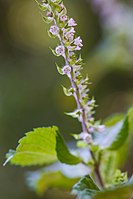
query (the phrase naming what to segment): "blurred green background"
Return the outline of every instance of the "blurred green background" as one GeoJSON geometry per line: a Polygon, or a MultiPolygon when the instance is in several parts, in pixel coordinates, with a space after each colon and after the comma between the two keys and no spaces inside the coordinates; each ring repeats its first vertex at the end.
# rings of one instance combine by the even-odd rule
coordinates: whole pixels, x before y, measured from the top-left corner
{"type": "MultiPolygon", "coordinates": [[[[50,51],[49,47],[54,47],[57,41],[49,39],[47,35],[47,31],[49,27],[44,24],[39,13],[36,3],[32,0],[0,0],[0,164],[0,199],[37,199],[36,194],[29,191],[25,183],[25,172],[31,170],[31,168],[25,169],[8,165],[4,168],[2,165],[4,161],[5,153],[11,148],[15,148],[19,139],[28,131],[35,127],[49,126],[54,124],[58,126],[66,139],[70,139],[69,134],[80,132],[80,126],[76,120],[75,121],[62,113],[73,110],[75,106],[73,99],[65,97],[62,91],[61,84],[68,85],[67,79],[58,75],[55,65],[57,60],[50,51]]],[[[98,106],[96,114],[96,118],[103,119],[113,113],[120,112],[125,112],[133,103],[133,10],[133,2],[129,0],[118,1],[96,0],[63,0],[69,11],[69,15],[73,17],[78,22],[77,34],[83,38],[84,47],[82,51],[82,55],[86,64],[84,68],[84,73],[89,73],[90,81],[94,83],[91,86],[91,95],[95,96],[98,106]]],[[[48,191],[43,198],[54,198],[62,198],[62,192],[52,192],[48,191]]],[[[132,170],[131,161],[129,166],[127,163],[128,171],[132,170]]],[[[62,59],[57,62],[63,64],[62,59]]],[[[67,199],[71,197],[66,195],[67,199]]]]}

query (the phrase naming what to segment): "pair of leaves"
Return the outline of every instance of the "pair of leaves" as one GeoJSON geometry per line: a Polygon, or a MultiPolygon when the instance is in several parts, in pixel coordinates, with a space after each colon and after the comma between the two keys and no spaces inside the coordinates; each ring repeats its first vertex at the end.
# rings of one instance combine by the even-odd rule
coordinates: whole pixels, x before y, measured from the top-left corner
{"type": "Polygon", "coordinates": [[[71,154],[68,149],[64,142],[62,137],[57,127],[53,126],[54,127],[42,128],[37,128],[32,131],[33,132],[26,133],[26,136],[19,140],[19,144],[15,151],[13,153],[12,151],[7,154],[7,159],[6,164],[9,160],[12,164],[24,166],[37,165],[43,165],[52,163],[58,160],[63,163],[70,164],[70,165],[77,164],[81,162],[80,158],[77,157],[71,154]]]}

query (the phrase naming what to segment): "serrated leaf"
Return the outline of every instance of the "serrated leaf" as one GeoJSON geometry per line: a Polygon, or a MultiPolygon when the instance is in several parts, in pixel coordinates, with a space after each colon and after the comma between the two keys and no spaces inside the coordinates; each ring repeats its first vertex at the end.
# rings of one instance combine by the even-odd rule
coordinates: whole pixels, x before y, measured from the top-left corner
{"type": "Polygon", "coordinates": [[[127,172],[121,172],[121,170],[117,169],[112,177],[112,180],[111,184],[115,186],[117,186],[127,183],[128,179],[127,172]]]}
{"type": "Polygon", "coordinates": [[[68,190],[70,190],[73,185],[77,182],[78,178],[72,179],[68,178],[65,176],[59,171],[52,172],[52,171],[47,171],[42,172],[31,172],[29,173],[27,178],[27,182],[30,188],[38,194],[41,195],[48,189],[51,188],[58,188],[68,190]]]}
{"type": "Polygon", "coordinates": [[[72,194],[76,195],[77,197],[77,199],[91,199],[99,190],[98,186],[95,183],[89,175],[86,176],[82,178],[81,178],[79,182],[73,186],[72,190],[72,194]]]}
{"type": "Polygon", "coordinates": [[[20,140],[19,139],[19,144],[17,148],[15,153],[13,154],[11,160],[8,156],[8,158],[11,164],[20,165],[22,166],[39,165],[49,164],[54,162],[57,161],[57,157],[62,162],[68,164],[78,164],[81,160],[77,157],[73,155],[70,153],[61,136],[57,127],[53,126],[54,127],[40,128],[34,129],[32,132],[26,133],[26,136],[20,140]]]}

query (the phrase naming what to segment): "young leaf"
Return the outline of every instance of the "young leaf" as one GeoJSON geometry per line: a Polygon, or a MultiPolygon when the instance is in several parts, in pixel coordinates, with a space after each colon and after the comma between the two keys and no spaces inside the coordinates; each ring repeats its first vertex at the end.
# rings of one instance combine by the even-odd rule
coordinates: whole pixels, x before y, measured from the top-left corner
{"type": "Polygon", "coordinates": [[[17,148],[15,153],[11,153],[11,159],[9,155],[8,156],[8,161],[12,164],[24,166],[37,165],[49,164],[54,162],[57,161],[57,157],[62,162],[68,164],[77,164],[81,161],[80,160],[79,158],[72,155],[67,148],[61,136],[57,127],[53,126],[54,127],[40,128],[35,129],[31,132],[25,134],[27,135],[19,141],[19,144],[17,148]]]}
{"type": "Polygon", "coordinates": [[[95,183],[89,175],[86,176],[82,178],[81,179],[78,183],[73,186],[72,190],[72,194],[77,195],[77,199],[91,199],[99,190],[99,189],[95,183]]]}

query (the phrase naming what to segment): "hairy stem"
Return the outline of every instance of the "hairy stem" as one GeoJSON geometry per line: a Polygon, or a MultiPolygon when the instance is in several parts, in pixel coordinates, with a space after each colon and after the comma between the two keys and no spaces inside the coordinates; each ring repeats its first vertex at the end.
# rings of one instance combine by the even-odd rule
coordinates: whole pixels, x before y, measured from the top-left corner
{"type": "MultiPolygon", "coordinates": [[[[81,103],[78,96],[79,96],[79,91],[78,87],[75,82],[73,78],[73,68],[70,66],[72,70],[71,73],[70,77],[69,78],[72,88],[74,88],[74,93],[73,95],[75,99],[77,106],[78,109],[82,110],[81,115],[81,121],[82,131],[85,132],[90,133],[88,128],[87,127],[85,119],[85,112],[84,108],[81,103]]],[[[101,187],[104,187],[103,181],[100,173],[100,168],[99,170],[100,165],[97,161],[95,157],[95,156],[91,150],[90,151],[91,156],[94,161],[94,170],[95,176],[99,183],[101,187]]],[[[65,46],[63,42],[63,40],[60,34],[58,34],[59,42],[60,40],[60,45],[64,46],[65,49],[65,46]]],[[[70,65],[66,53],[65,54],[64,58],[65,62],[66,65],[70,65]]],[[[54,18],[54,24],[59,28],[56,20],[54,18]]]]}

